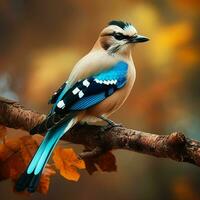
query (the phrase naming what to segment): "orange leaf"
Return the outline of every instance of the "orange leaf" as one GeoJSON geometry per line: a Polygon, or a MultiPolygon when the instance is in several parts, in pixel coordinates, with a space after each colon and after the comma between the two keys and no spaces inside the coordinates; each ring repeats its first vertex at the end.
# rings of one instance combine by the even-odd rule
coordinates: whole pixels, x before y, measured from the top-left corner
{"type": "MultiPolygon", "coordinates": [[[[42,139],[42,136],[37,135],[33,136],[28,135],[24,135],[19,137],[15,136],[11,137],[8,139],[4,139],[4,143],[0,145],[0,180],[8,179],[9,178],[13,180],[15,182],[21,173],[23,172],[33,156],[39,145],[42,139]]],[[[44,170],[41,177],[40,182],[38,189],[39,192],[43,193],[47,193],[49,186],[50,181],[50,177],[55,174],[55,172],[50,165],[47,165],[44,170]]]]}
{"type": "Polygon", "coordinates": [[[71,148],[67,149],[61,148],[62,147],[57,147],[54,152],[53,158],[56,168],[60,170],[60,174],[65,178],[69,180],[76,181],[78,181],[80,177],[80,175],[77,171],[77,167],[79,169],[85,169],[85,164],[83,160],[79,159],[76,153],[71,148]]]}
{"type": "Polygon", "coordinates": [[[51,165],[48,164],[46,165],[41,177],[39,186],[37,190],[38,190],[38,192],[45,194],[48,192],[49,188],[50,181],[50,177],[56,173],[55,170],[52,169],[51,165]]]}
{"type": "Polygon", "coordinates": [[[109,172],[116,171],[117,169],[116,163],[116,159],[114,155],[110,152],[106,152],[106,153],[101,155],[97,157],[89,158],[84,159],[86,166],[86,168],[89,174],[93,174],[96,171],[101,170],[105,172],[109,172]]]}

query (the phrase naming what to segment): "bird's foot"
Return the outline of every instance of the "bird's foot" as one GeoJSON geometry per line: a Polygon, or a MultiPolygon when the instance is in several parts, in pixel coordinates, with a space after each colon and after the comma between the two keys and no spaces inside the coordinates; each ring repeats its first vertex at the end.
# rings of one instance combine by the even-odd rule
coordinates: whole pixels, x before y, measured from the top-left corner
{"type": "Polygon", "coordinates": [[[89,123],[85,121],[80,121],[79,124],[85,126],[83,125],[88,126],[89,124],[89,123]]]}
{"type": "Polygon", "coordinates": [[[104,117],[105,116],[100,116],[102,117],[98,117],[101,119],[106,122],[107,122],[107,125],[101,127],[101,131],[103,132],[112,128],[117,127],[122,127],[122,124],[119,124],[109,119],[104,117]]]}
{"type": "Polygon", "coordinates": [[[110,124],[105,125],[101,127],[101,132],[104,132],[112,128],[117,127],[122,127],[122,124],[116,124],[116,123],[112,125],[110,124]]]}

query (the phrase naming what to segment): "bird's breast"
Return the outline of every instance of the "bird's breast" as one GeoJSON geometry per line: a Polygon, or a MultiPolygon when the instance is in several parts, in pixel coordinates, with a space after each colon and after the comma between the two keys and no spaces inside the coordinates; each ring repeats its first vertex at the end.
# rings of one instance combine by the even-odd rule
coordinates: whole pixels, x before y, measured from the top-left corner
{"type": "Polygon", "coordinates": [[[99,116],[101,115],[108,116],[117,110],[122,106],[129,95],[133,86],[136,77],[136,73],[135,68],[133,62],[129,62],[128,65],[128,69],[127,80],[126,85],[122,88],[118,90],[110,96],[100,103],[89,109],[88,110],[86,114],[86,115],[93,116],[99,116]]]}

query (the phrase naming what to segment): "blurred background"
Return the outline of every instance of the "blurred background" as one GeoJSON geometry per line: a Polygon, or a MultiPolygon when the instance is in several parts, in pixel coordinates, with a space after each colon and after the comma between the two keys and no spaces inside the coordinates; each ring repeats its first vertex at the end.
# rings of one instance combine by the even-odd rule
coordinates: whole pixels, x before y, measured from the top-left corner
{"type": "MultiPolygon", "coordinates": [[[[47,102],[52,93],[66,80],[75,63],[90,50],[102,28],[112,19],[120,19],[133,23],[139,33],[148,36],[151,40],[147,43],[137,45],[132,52],[137,72],[137,78],[133,91],[123,107],[111,117],[116,121],[122,123],[126,126],[134,129],[161,134],[167,134],[174,131],[182,131],[189,137],[200,140],[200,65],[199,61],[200,33],[200,0],[112,0],[108,1],[100,0],[93,1],[69,0],[43,0],[0,0],[0,95],[8,98],[17,100],[26,107],[42,113],[47,113],[49,108],[47,102]]],[[[2,200],[7,199],[34,199],[38,200],[43,199],[79,199],[83,200],[90,199],[142,200],[151,199],[193,200],[200,199],[200,169],[190,164],[179,163],[165,159],[161,159],[123,150],[114,152],[117,159],[118,171],[111,173],[104,173],[98,172],[91,176],[85,171],[82,172],[80,181],[76,183],[68,181],[58,175],[52,178],[48,195],[34,194],[29,197],[19,195],[12,192],[12,183],[8,181],[0,182],[0,192],[2,200]]]]}

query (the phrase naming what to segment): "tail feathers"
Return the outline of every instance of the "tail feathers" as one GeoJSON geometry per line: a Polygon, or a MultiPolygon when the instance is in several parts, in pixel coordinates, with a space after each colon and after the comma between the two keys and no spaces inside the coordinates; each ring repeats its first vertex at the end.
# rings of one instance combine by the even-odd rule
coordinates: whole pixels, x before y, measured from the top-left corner
{"type": "Polygon", "coordinates": [[[19,179],[18,179],[16,183],[15,188],[18,192],[24,191],[27,186],[28,184],[29,186],[29,184],[32,179],[34,175],[33,173],[31,174],[27,174],[26,170],[23,174],[22,173],[19,179]]]}
{"type": "Polygon", "coordinates": [[[27,168],[27,174],[29,174],[33,173],[36,166],[42,155],[45,150],[46,146],[47,146],[49,141],[53,135],[54,134],[50,131],[48,131],[42,142],[39,147],[34,156],[29,164],[27,168]]]}
{"type": "Polygon", "coordinates": [[[51,154],[60,138],[72,127],[76,120],[77,119],[73,118],[66,124],[65,124],[57,129],[58,130],[55,130],[52,136],[49,140],[48,143],[45,148],[42,155],[41,156],[39,161],[38,161],[34,171],[34,174],[38,174],[44,167],[48,161],[51,154]]]}
{"type": "Polygon", "coordinates": [[[15,187],[16,191],[21,192],[25,190],[27,187],[27,191],[31,193],[36,191],[38,185],[40,180],[40,175],[41,177],[42,172],[36,175],[33,174],[35,173],[29,174],[25,171],[20,177],[17,181],[15,187]]]}
{"type": "Polygon", "coordinates": [[[34,174],[28,185],[28,187],[27,191],[31,193],[35,192],[39,184],[40,178],[42,174],[42,170],[39,174],[35,175],[34,174]]]}
{"type": "Polygon", "coordinates": [[[28,192],[35,192],[37,188],[43,169],[48,161],[51,154],[56,145],[59,140],[65,133],[67,131],[71,128],[76,121],[74,117],[71,120],[59,127],[54,130],[52,130],[48,132],[40,146],[32,160],[26,170],[20,177],[17,182],[15,187],[17,191],[22,191],[28,188],[28,192]]]}

